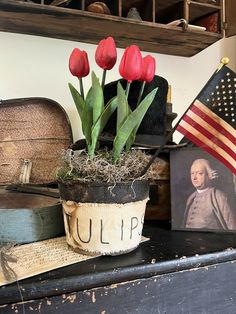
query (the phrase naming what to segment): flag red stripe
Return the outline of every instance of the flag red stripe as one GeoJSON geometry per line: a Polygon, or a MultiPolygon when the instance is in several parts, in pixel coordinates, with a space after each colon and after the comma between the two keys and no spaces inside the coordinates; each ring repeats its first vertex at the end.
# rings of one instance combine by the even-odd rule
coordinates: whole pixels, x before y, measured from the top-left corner
{"type": "MultiPolygon", "coordinates": [[[[193,112],[199,116],[214,128],[219,132],[221,133],[229,139],[236,145],[236,138],[230,133],[219,123],[218,123],[215,121],[208,115],[204,112],[197,106],[199,104],[197,103],[193,103],[190,108],[193,112]]],[[[224,123],[228,123],[226,122],[218,116],[218,118],[224,122],[224,123]]]]}
{"type": "Polygon", "coordinates": [[[199,124],[194,120],[188,116],[187,115],[183,117],[184,122],[185,121],[192,126],[193,126],[196,131],[196,134],[193,135],[197,136],[197,132],[202,134],[214,143],[213,145],[215,144],[220,147],[225,151],[233,158],[236,160],[236,154],[232,149],[219,139],[217,138],[211,133],[199,124]]]}
{"type": "Polygon", "coordinates": [[[203,142],[205,146],[209,146],[210,148],[214,150],[235,167],[235,159],[231,156],[225,151],[220,147],[216,145],[210,140],[202,134],[198,132],[196,136],[196,130],[189,124],[183,120],[182,120],[180,124],[183,128],[184,129],[191,134],[198,138],[201,142],[203,142]]]}
{"type": "MultiPolygon", "coordinates": [[[[234,151],[236,151],[236,146],[230,139],[220,132],[218,131],[198,115],[191,110],[188,110],[187,114],[190,118],[203,127],[208,131],[215,137],[228,146],[234,151]]],[[[236,130],[227,123],[221,119],[218,119],[218,123],[220,123],[222,127],[223,128],[225,128],[236,140],[236,130]]],[[[205,112],[207,115],[211,115],[212,113],[206,106],[198,102],[199,107],[200,105],[201,110],[205,112]]],[[[180,124],[182,124],[182,120],[180,124]]]]}
{"type": "Polygon", "coordinates": [[[236,168],[229,162],[219,154],[210,147],[205,145],[205,143],[201,141],[196,137],[192,134],[184,129],[181,125],[178,125],[176,129],[181,133],[195,144],[212,155],[226,166],[236,175],[236,168]]]}

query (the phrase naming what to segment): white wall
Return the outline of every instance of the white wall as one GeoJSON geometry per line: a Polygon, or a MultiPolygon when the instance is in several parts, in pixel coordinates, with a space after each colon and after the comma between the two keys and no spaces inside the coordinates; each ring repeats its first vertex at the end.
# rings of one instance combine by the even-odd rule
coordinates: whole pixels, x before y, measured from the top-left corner
{"type": "MultiPolygon", "coordinates": [[[[76,86],[77,80],[70,73],[68,69],[68,58],[73,48],[76,47],[87,51],[90,59],[91,67],[99,77],[102,71],[94,61],[95,45],[74,42],[33,36],[0,32],[0,99],[4,99],[36,96],[50,98],[60,103],[65,109],[71,121],[75,140],[81,137],[80,122],[68,88],[68,82],[72,82],[76,86]]],[[[188,58],[157,54],[151,54],[156,58],[157,64],[156,74],[166,78],[172,87],[172,95],[173,111],[178,113],[178,118],[190,104],[218,66],[220,59],[224,56],[228,56],[230,60],[229,66],[232,70],[236,70],[236,36],[227,39],[223,39],[219,41],[193,57],[188,58]]],[[[124,49],[118,49],[118,62],[114,69],[108,73],[106,82],[116,80],[120,77],[118,71],[118,65],[124,49]]],[[[84,81],[85,90],[90,84],[90,77],[86,77],[84,81]]],[[[174,138],[177,142],[183,137],[179,134],[175,134],[174,138]]]]}

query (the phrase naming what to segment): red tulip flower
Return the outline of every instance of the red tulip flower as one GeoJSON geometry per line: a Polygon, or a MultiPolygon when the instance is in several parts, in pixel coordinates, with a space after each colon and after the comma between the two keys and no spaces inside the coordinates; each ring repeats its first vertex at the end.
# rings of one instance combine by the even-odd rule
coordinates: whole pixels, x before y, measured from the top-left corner
{"type": "Polygon", "coordinates": [[[103,70],[102,85],[101,83],[102,88],[103,88],[105,84],[106,72],[107,70],[111,70],[114,66],[116,62],[117,58],[117,52],[115,42],[113,38],[112,37],[108,37],[108,38],[101,40],[98,45],[95,54],[95,60],[96,62],[103,70]]]}
{"type": "Polygon", "coordinates": [[[140,90],[138,99],[137,103],[137,107],[138,106],[141,100],[145,86],[146,82],[151,82],[153,79],[155,74],[156,66],[156,62],[154,58],[150,55],[146,55],[142,60],[142,73],[139,80],[142,81],[142,85],[140,90]]]}
{"type": "Polygon", "coordinates": [[[119,72],[122,77],[130,83],[134,80],[139,80],[140,77],[142,73],[142,58],[141,53],[139,47],[135,45],[131,45],[125,49],[119,68],[119,72]]]}
{"type": "Polygon", "coordinates": [[[79,79],[88,75],[90,70],[87,53],[84,51],[79,50],[81,49],[75,48],[74,49],[71,54],[69,60],[69,68],[72,75],[78,77],[79,79]]]}
{"type": "Polygon", "coordinates": [[[156,62],[154,58],[150,55],[148,55],[144,57],[142,61],[142,73],[140,79],[140,81],[151,82],[153,79],[155,74],[156,66],[156,62]]]}
{"type": "Polygon", "coordinates": [[[87,53],[84,51],[79,50],[81,49],[75,48],[74,49],[71,54],[69,60],[69,68],[72,75],[77,77],[79,79],[80,87],[80,92],[83,99],[84,99],[84,92],[82,80],[82,77],[86,77],[89,73],[90,69],[88,59],[87,53]]]}
{"type": "Polygon", "coordinates": [[[117,52],[115,42],[113,38],[112,37],[108,37],[108,38],[101,40],[98,45],[95,54],[95,58],[96,62],[99,66],[100,67],[105,70],[111,70],[114,66],[117,60],[117,52]]]}

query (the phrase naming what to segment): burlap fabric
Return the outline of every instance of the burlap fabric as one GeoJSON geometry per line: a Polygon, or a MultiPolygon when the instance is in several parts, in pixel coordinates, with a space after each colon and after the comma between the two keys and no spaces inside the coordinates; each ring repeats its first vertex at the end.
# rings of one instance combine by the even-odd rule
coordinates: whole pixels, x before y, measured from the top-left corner
{"type": "Polygon", "coordinates": [[[77,203],[73,201],[62,201],[64,215],[64,219],[67,243],[72,247],[80,252],[91,255],[92,254],[114,255],[128,252],[134,249],[139,245],[141,238],[143,226],[146,204],[149,198],[147,198],[142,201],[132,202],[124,204],[82,203],[77,203]]]}

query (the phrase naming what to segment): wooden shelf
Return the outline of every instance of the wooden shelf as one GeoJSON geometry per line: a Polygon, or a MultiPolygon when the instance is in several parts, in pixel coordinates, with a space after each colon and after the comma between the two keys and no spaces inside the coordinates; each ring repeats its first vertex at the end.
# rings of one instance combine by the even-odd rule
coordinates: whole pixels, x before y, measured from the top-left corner
{"type": "Polygon", "coordinates": [[[0,31],[20,33],[83,42],[96,44],[102,39],[108,36],[113,36],[118,47],[124,48],[131,44],[137,44],[141,50],[165,54],[189,57],[196,54],[222,38],[222,34],[213,33],[201,31],[184,31],[179,27],[172,27],[162,24],[152,22],[131,20],[123,17],[108,15],[97,14],[79,10],[65,8],[11,0],[1,0],[0,5],[0,31]]]}
{"type": "Polygon", "coordinates": [[[207,15],[212,14],[216,12],[220,12],[221,7],[218,5],[209,4],[197,2],[195,1],[191,1],[190,6],[190,18],[191,20],[195,20],[196,19],[207,15]]]}
{"type": "Polygon", "coordinates": [[[236,303],[235,292],[236,240],[235,233],[185,232],[170,231],[170,225],[166,222],[145,222],[143,235],[151,239],[143,243],[134,251],[127,254],[116,256],[103,256],[57,269],[4,286],[0,288],[0,308],[4,314],[23,313],[21,297],[17,283],[23,292],[25,313],[62,313],[67,314],[90,313],[141,313],[145,314],[154,313],[199,313],[217,314],[235,313],[236,303]]]}

